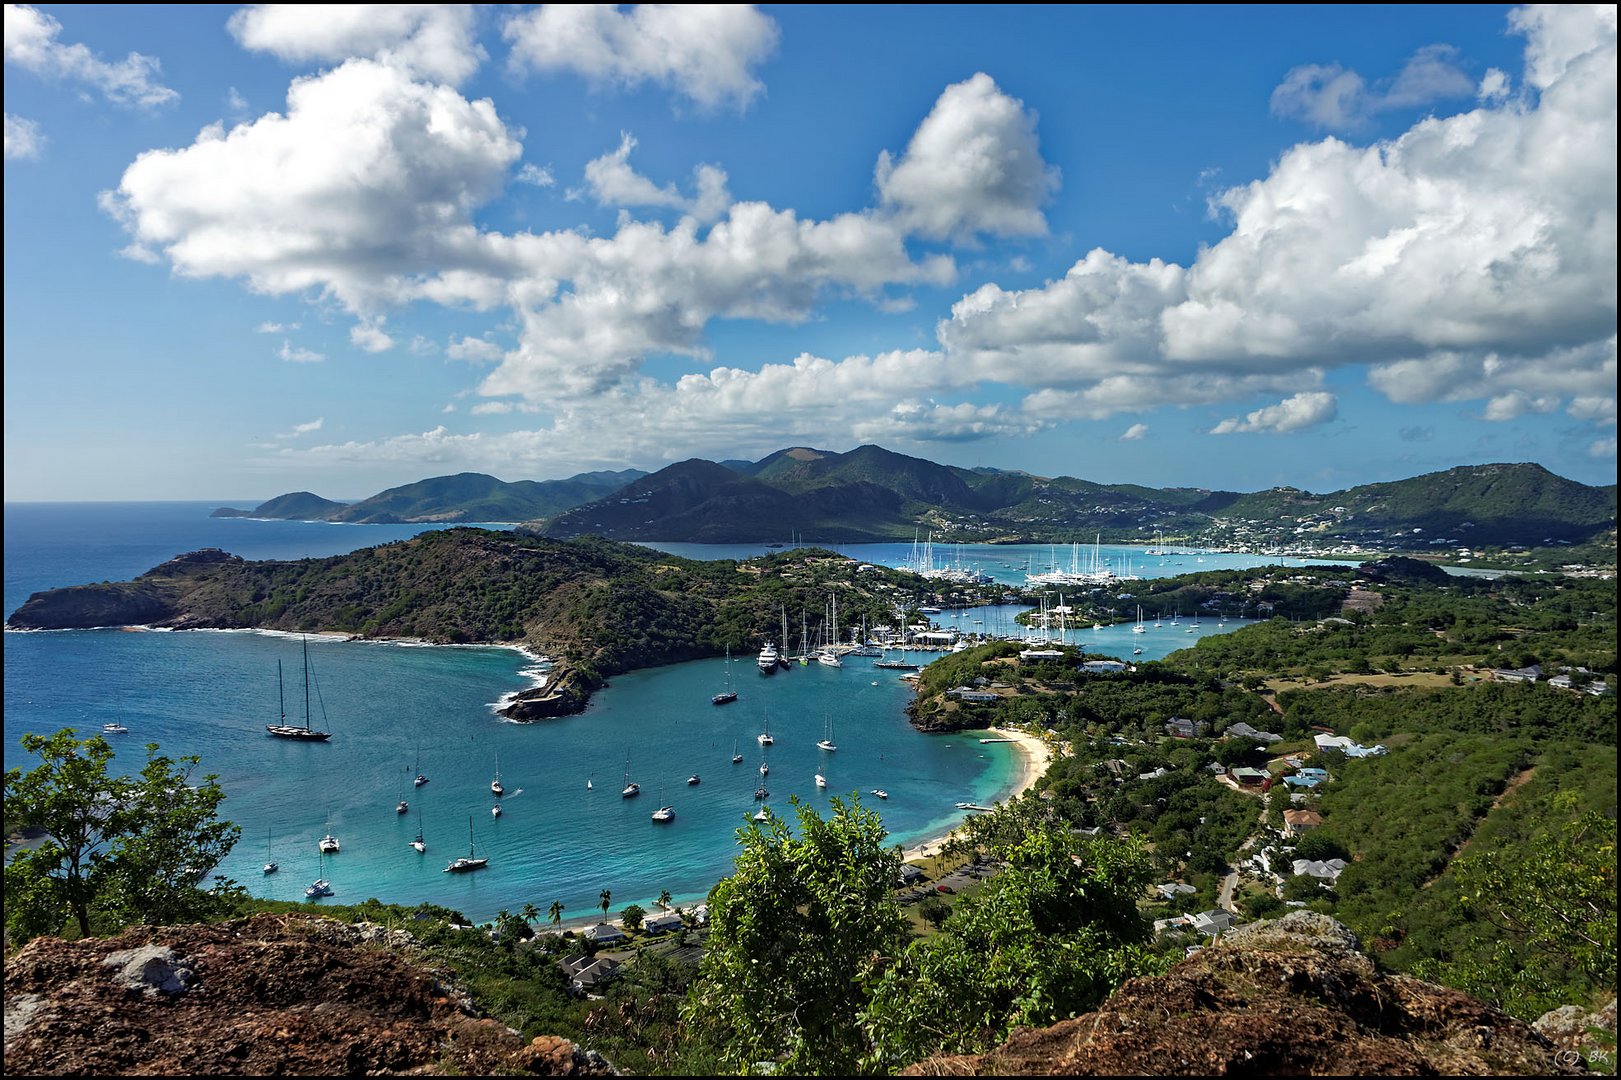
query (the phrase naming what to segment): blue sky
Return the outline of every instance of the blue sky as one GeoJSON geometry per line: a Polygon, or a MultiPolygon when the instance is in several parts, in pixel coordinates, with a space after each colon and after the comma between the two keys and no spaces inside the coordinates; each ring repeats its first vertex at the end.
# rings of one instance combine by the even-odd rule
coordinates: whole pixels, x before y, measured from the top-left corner
{"type": "Polygon", "coordinates": [[[350,499],[425,477],[473,469],[516,481],[701,458],[754,458],[796,443],[840,451],[868,442],[939,461],[1161,486],[1337,488],[1485,461],[1533,461],[1585,483],[1615,482],[1616,55],[1614,7],[435,7],[7,7],[5,33],[5,499],[261,499],[295,489],[350,499]]]}

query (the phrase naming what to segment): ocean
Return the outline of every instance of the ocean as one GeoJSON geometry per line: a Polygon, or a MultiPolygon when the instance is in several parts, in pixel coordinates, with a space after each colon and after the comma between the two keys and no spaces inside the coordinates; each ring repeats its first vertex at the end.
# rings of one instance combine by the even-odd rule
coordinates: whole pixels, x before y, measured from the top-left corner
{"type": "MultiPolygon", "coordinates": [[[[1006,796],[1019,770],[1011,745],[980,743],[977,735],[922,735],[905,722],[910,688],[886,670],[852,657],[838,670],[813,664],[762,677],[749,654],[734,658],[730,677],[740,699],[718,708],[710,700],[728,681],[724,659],[698,661],[616,676],[581,715],[530,725],[506,723],[494,710],[539,676],[532,660],[514,649],[308,639],[313,725],[334,734],[327,744],[269,738],[266,723],[304,721],[304,660],[298,636],[258,632],[107,630],[5,634],[4,765],[31,767],[17,736],[74,727],[82,737],[115,720],[131,730],[111,737],[124,768],[138,769],[149,741],[171,757],[196,754],[228,793],[222,813],[244,830],[235,850],[217,869],[260,897],[296,901],[317,875],[332,882],[334,901],[438,902],[480,922],[531,903],[543,911],[559,900],[568,919],[589,915],[609,889],[614,913],[633,900],[646,908],[663,889],[683,903],[697,903],[729,869],[765,763],[772,812],[789,816],[791,795],[824,812],[836,794],[879,811],[894,843],[910,846],[946,831],[962,817],[957,801],[985,804],[1006,796]],[[443,866],[471,849],[490,863],[484,871],[451,876],[443,866]],[[330,829],[342,850],[322,861],[316,841],[330,829]],[[506,792],[498,819],[489,785],[498,766],[506,792]],[[650,820],[661,804],[675,808],[673,822],[650,820]],[[620,797],[626,778],[641,784],[640,797],[620,797]],[[829,723],[838,751],[817,750],[829,723]],[[420,826],[428,847],[423,855],[408,846],[420,826]],[[768,725],[776,744],[762,750],[755,737],[768,725]],[[268,856],[281,863],[278,874],[261,873],[268,856]]],[[[425,527],[211,519],[214,503],[8,504],[4,510],[6,614],[40,588],[131,578],[181,552],[215,546],[250,559],[321,557],[409,537],[425,527]]],[[[1241,623],[1169,624],[1135,636],[1126,625],[1069,632],[1069,640],[1128,658],[1153,659],[1241,623]]],[[[1140,549],[1102,549],[1110,559],[1135,558],[1144,577],[1255,564],[1254,557],[1209,554],[1143,560],[1140,549]]],[[[1011,583],[1049,548],[984,548],[985,572],[1011,583]]],[[[1010,606],[937,615],[941,626],[1014,631],[1010,606]]],[[[850,556],[897,566],[911,556],[909,545],[844,545],[850,556]]],[[[658,546],[688,557],[741,557],[765,548],[672,544],[658,546]]]]}

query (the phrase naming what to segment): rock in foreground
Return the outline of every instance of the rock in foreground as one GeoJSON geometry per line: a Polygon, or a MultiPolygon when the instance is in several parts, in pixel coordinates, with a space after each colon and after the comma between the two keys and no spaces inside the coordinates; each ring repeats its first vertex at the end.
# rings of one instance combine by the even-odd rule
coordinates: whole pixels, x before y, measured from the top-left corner
{"type": "Polygon", "coordinates": [[[1159,976],[1133,979],[1121,986],[1098,1010],[1041,1030],[1020,1030],[990,1054],[927,1059],[905,1070],[910,1075],[1580,1075],[1587,1071],[1525,1023],[1464,994],[1412,978],[1380,974],[1345,927],[1326,916],[1296,911],[1283,919],[1242,928],[1159,976]]]}
{"type": "Polygon", "coordinates": [[[108,939],[36,939],[11,955],[5,967],[5,1071],[17,1075],[249,1075],[458,1074],[607,1075],[614,1072],[603,1059],[561,1039],[525,1040],[502,1024],[479,1018],[461,993],[389,946],[410,948],[409,935],[303,915],[262,915],[215,926],[140,927],[108,939]]]}

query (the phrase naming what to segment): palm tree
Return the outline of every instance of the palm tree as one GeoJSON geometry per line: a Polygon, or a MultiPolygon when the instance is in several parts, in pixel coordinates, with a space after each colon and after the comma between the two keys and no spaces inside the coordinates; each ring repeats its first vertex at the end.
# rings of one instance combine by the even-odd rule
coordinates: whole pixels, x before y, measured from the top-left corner
{"type": "Polygon", "coordinates": [[[667,910],[670,908],[672,897],[668,889],[664,889],[660,893],[657,901],[661,907],[667,910]]]}
{"type": "Polygon", "coordinates": [[[606,919],[609,907],[611,903],[611,890],[605,888],[599,895],[599,901],[603,914],[604,919],[606,919]]]}
{"type": "Polygon", "coordinates": [[[554,900],[547,912],[553,927],[560,927],[561,919],[565,906],[559,901],[554,900]]]}
{"type": "Polygon", "coordinates": [[[521,916],[526,924],[531,924],[539,919],[540,913],[533,903],[526,903],[522,909],[521,916]]]}

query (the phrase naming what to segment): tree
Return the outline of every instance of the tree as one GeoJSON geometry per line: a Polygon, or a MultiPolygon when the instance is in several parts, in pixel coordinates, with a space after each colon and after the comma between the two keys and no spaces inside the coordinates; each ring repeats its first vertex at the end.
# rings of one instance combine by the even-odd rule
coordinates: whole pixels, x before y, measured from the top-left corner
{"type": "Polygon", "coordinates": [[[41,764],[26,774],[18,767],[5,773],[4,818],[8,829],[38,829],[46,838],[40,846],[21,853],[5,867],[6,924],[19,938],[57,932],[71,919],[81,935],[89,935],[97,913],[113,925],[172,922],[205,917],[237,892],[233,883],[220,879],[211,893],[195,887],[229,852],[240,835],[240,827],[216,819],[224,793],[211,773],[194,784],[192,776],[201,759],[194,756],[174,760],[159,754],[157,744],[146,745],[147,764],[134,776],[111,775],[113,749],[102,736],[79,740],[72,728],[48,737],[25,733],[20,739],[25,750],[40,757],[41,764]]]}
{"type": "Polygon", "coordinates": [[[662,889],[658,897],[656,902],[667,911],[670,907],[672,899],[672,895],[668,889],[662,889]]]}
{"type": "Polygon", "coordinates": [[[1094,1006],[1126,978],[1157,969],[1148,947],[1149,926],[1137,911],[1136,899],[1150,879],[1151,861],[1141,841],[1078,837],[1059,823],[1029,824],[1026,836],[996,845],[991,856],[1009,863],[976,894],[962,896],[936,934],[916,940],[881,976],[862,1019],[874,1045],[866,1066],[888,1072],[931,1053],[978,1052],[1002,1040],[1014,1025],[1046,1025],[1094,1006]]]}
{"type": "Polygon", "coordinates": [[[605,888],[599,895],[599,905],[602,911],[604,920],[606,919],[608,910],[611,903],[611,890],[605,888]]]}
{"type": "Polygon", "coordinates": [[[521,911],[521,916],[525,924],[529,925],[538,920],[540,916],[538,908],[531,902],[525,903],[521,911]]]}
{"type": "Polygon", "coordinates": [[[646,913],[642,907],[633,903],[622,910],[621,917],[622,926],[629,931],[634,932],[640,929],[646,913]]]}
{"type": "Polygon", "coordinates": [[[554,927],[560,927],[562,917],[565,907],[560,901],[554,900],[548,911],[548,916],[551,922],[554,927]]]}
{"type": "Polygon", "coordinates": [[[885,832],[877,814],[836,797],[826,820],[795,798],[799,836],[779,817],[739,829],[741,851],[732,876],[718,883],[710,894],[710,931],[699,974],[684,1011],[689,1024],[713,1035],[728,1065],[744,1073],[761,1060],[778,1059],[777,1071],[786,1074],[851,1074],[859,1070],[869,1044],[857,1019],[867,1004],[869,988],[906,940],[906,924],[894,897],[901,864],[897,852],[884,846],[885,832]]]}
{"type": "MultiPolygon", "coordinates": [[[[1586,812],[1567,821],[1557,833],[1543,835],[1525,849],[1501,849],[1461,858],[1455,866],[1463,910],[1495,929],[1500,938],[1493,949],[1476,946],[1472,951],[1485,959],[1437,965],[1425,973],[1500,1004],[1507,1011],[1527,1016],[1545,1010],[1559,994],[1549,992],[1569,982],[1560,969],[1575,971],[1598,993],[1614,996],[1617,970],[1617,937],[1616,822],[1600,813],[1586,812]]],[[[1574,796],[1555,796],[1555,810],[1573,814],[1574,796]]]]}

